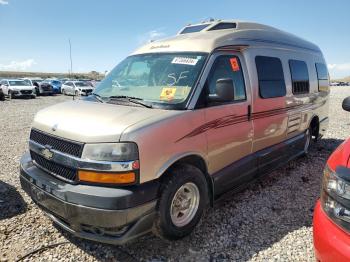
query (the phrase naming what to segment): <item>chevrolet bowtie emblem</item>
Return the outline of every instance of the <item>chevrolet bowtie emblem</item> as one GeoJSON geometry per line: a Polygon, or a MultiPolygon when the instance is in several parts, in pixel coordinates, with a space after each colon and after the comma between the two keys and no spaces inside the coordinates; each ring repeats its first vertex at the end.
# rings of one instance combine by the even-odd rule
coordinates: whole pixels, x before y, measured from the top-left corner
{"type": "Polygon", "coordinates": [[[54,153],[48,148],[45,148],[41,150],[41,153],[46,159],[51,160],[53,157],[54,153]]]}

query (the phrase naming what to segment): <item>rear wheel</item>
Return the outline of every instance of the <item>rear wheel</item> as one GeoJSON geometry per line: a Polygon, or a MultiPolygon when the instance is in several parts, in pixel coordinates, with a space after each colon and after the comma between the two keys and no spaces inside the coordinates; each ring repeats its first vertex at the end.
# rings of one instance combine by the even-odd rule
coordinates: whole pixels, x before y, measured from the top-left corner
{"type": "Polygon", "coordinates": [[[157,213],[153,228],[153,232],[162,238],[170,240],[176,240],[185,237],[191,233],[200,220],[208,202],[208,189],[206,180],[202,172],[197,168],[193,166],[185,164],[172,169],[168,173],[162,184],[161,194],[157,204],[157,213]]]}
{"type": "Polygon", "coordinates": [[[310,126],[306,131],[305,135],[306,137],[305,143],[304,146],[304,153],[306,156],[309,152],[309,151],[312,141],[312,131],[310,126]]]}

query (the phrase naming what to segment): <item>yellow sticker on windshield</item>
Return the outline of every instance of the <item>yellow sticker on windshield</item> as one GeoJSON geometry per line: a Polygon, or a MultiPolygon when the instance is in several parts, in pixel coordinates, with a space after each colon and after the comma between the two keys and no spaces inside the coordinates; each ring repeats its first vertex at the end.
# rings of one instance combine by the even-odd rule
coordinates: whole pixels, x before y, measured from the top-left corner
{"type": "Polygon", "coordinates": [[[167,87],[163,88],[161,93],[160,96],[160,100],[170,100],[174,99],[175,94],[177,89],[173,87],[167,87]]]}

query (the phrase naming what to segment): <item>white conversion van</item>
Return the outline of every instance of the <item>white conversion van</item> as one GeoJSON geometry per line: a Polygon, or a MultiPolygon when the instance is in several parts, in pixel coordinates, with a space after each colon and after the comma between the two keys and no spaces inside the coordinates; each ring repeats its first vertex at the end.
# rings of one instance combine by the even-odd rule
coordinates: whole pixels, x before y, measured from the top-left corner
{"type": "Polygon", "coordinates": [[[30,133],[29,152],[22,157],[20,179],[23,188],[57,225],[80,237],[107,243],[120,244],[151,231],[166,239],[179,239],[189,234],[200,220],[204,209],[229,190],[238,190],[251,181],[297,157],[308,152],[311,141],[320,138],[327,128],[328,118],[329,78],[324,57],[317,46],[296,36],[265,25],[248,22],[219,20],[206,23],[186,26],[176,36],[148,44],[138,49],[113,69],[95,90],[93,94],[83,99],[54,105],[37,113],[30,133]]]}

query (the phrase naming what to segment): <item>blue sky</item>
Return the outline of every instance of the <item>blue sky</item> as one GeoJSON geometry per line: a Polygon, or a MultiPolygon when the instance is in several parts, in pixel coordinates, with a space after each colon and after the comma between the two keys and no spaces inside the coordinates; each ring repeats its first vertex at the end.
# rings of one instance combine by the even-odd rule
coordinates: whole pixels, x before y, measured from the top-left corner
{"type": "Polygon", "coordinates": [[[68,39],[71,37],[73,57],[73,72],[86,72],[94,70],[102,72],[111,69],[122,59],[140,45],[152,38],[160,38],[176,34],[181,27],[189,23],[199,22],[210,17],[221,19],[229,19],[234,18],[258,22],[274,26],[295,34],[313,42],[320,46],[329,65],[331,76],[336,77],[350,76],[350,0],[326,0],[311,1],[301,0],[286,1],[276,0],[251,0],[191,1],[187,0],[167,1],[138,1],[132,0],[124,1],[102,0],[0,0],[0,70],[15,70],[57,72],[67,72],[69,68],[69,50],[68,39]]]}

